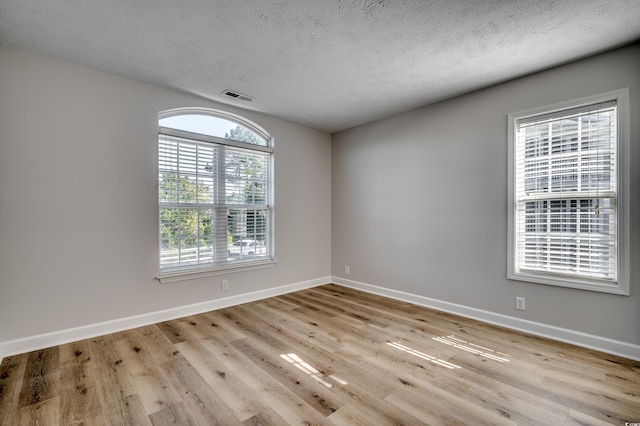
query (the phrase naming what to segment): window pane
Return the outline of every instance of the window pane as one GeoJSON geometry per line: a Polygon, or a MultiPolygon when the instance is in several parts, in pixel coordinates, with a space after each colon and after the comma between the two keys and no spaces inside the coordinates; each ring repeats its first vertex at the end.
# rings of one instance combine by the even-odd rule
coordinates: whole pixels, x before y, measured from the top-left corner
{"type": "Polygon", "coordinates": [[[175,208],[161,208],[160,217],[161,265],[192,263],[202,263],[214,261],[215,214],[213,209],[205,209],[193,208],[189,209],[175,208]]]}
{"type": "Polygon", "coordinates": [[[229,257],[233,259],[237,259],[245,257],[265,257],[268,253],[267,247],[269,246],[268,235],[268,219],[269,211],[266,209],[246,209],[229,209],[227,226],[231,241],[229,248],[229,257]]]}
{"type": "Polygon", "coordinates": [[[569,118],[560,118],[535,124],[528,124],[517,131],[519,179],[522,181],[520,190],[530,195],[535,193],[593,191],[615,191],[615,121],[615,108],[610,107],[603,111],[589,112],[569,118]]]}
{"type": "Polygon", "coordinates": [[[159,125],[163,127],[186,131],[228,139],[263,146],[268,146],[268,140],[249,128],[227,119],[210,115],[198,114],[184,114],[165,118],[159,120],[159,125]]]}
{"type": "Polygon", "coordinates": [[[517,226],[520,230],[519,247],[521,260],[520,268],[528,270],[537,270],[588,276],[596,275],[605,278],[615,278],[614,265],[616,250],[614,234],[615,211],[612,199],[567,199],[563,200],[537,201],[524,203],[524,211],[517,214],[519,218],[517,226]]]}
{"type": "Polygon", "coordinates": [[[258,152],[252,153],[241,150],[227,148],[225,151],[225,202],[228,204],[267,204],[270,171],[269,170],[270,158],[268,154],[258,152]]]}
{"type": "Polygon", "coordinates": [[[206,146],[185,142],[175,138],[160,136],[159,141],[159,201],[164,202],[201,203],[212,203],[214,199],[214,177],[218,150],[216,145],[206,146]]]}

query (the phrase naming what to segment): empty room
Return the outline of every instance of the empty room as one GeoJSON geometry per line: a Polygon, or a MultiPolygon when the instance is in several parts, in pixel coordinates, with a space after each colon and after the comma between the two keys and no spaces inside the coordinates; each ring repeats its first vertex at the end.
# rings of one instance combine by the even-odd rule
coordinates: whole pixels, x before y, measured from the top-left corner
{"type": "Polygon", "coordinates": [[[636,0],[496,0],[478,1],[360,0],[134,1],[4,0],[0,2],[0,425],[187,425],[640,425],[640,62],[640,3],[636,0]]]}

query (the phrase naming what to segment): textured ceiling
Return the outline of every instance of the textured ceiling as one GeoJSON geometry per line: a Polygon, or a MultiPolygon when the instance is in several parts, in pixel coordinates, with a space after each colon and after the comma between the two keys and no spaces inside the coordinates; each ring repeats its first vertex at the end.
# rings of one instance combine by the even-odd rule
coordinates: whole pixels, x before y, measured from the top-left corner
{"type": "Polygon", "coordinates": [[[47,54],[132,78],[265,113],[322,130],[336,131],[617,47],[640,39],[640,0],[297,0],[0,0],[0,44],[47,54]],[[249,104],[220,94],[225,89],[231,89],[256,98],[249,104]]]}

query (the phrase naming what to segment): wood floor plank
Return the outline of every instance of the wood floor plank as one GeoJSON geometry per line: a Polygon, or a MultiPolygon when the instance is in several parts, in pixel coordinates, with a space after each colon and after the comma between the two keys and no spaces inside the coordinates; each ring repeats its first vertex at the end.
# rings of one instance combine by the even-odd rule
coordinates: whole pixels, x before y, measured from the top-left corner
{"type": "Polygon", "coordinates": [[[196,420],[198,424],[236,424],[240,421],[234,415],[232,410],[227,406],[219,395],[211,387],[207,385],[203,378],[187,360],[181,357],[177,358],[162,365],[161,367],[172,380],[172,382],[178,391],[182,396],[182,401],[190,414],[196,420]]]}
{"type": "Polygon", "coordinates": [[[640,362],[569,345],[337,285],[326,285],[289,294],[5,358],[0,366],[0,426],[41,424],[184,425],[411,425],[428,424],[617,425],[640,421],[640,362]]]}
{"type": "Polygon", "coordinates": [[[239,420],[246,424],[285,424],[282,418],[269,406],[263,404],[260,397],[252,386],[256,382],[254,378],[246,384],[233,370],[227,369],[225,364],[221,361],[200,342],[184,342],[177,345],[184,356],[203,378],[216,392],[239,420]]]}
{"type": "Polygon", "coordinates": [[[202,314],[202,317],[206,319],[207,323],[212,327],[209,331],[209,337],[215,336],[224,337],[228,342],[246,337],[246,334],[227,321],[228,319],[224,316],[222,311],[212,311],[202,314]]]}
{"type": "Polygon", "coordinates": [[[149,415],[149,419],[154,426],[177,425],[198,425],[198,421],[189,414],[189,411],[183,402],[178,403],[168,405],[153,414],[149,415]]]}
{"type": "Polygon", "coordinates": [[[179,343],[184,341],[184,337],[181,334],[181,330],[175,326],[176,322],[169,321],[155,324],[172,343],[179,343]]]}
{"type": "Polygon", "coordinates": [[[562,400],[564,405],[581,412],[604,421],[613,421],[617,423],[623,424],[636,416],[640,415],[640,411],[637,401],[633,401],[627,398],[615,397],[605,388],[596,384],[590,385],[584,381],[576,383],[559,378],[549,376],[544,379],[543,383],[553,394],[557,400],[562,400]],[[615,406],[611,402],[616,401],[615,406]]]}
{"type": "Polygon", "coordinates": [[[535,396],[513,387],[496,382],[487,387],[486,381],[478,381],[485,386],[474,385],[461,396],[471,404],[481,406],[502,416],[521,424],[533,425],[540,424],[562,424],[568,419],[569,409],[558,402],[535,396]]]}
{"type": "Polygon", "coordinates": [[[7,426],[38,425],[57,425],[62,424],[60,421],[60,396],[56,396],[50,398],[44,399],[34,403],[18,408],[15,416],[14,423],[7,424],[7,426]]]}
{"type": "Polygon", "coordinates": [[[38,404],[56,396],[59,391],[59,347],[55,347],[29,353],[18,403],[19,407],[26,407],[33,404],[38,404]]]}
{"type": "Polygon", "coordinates": [[[176,354],[172,343],[160,329],[156,324],[135,329],[124,331],[120,333],[122,337],[129,340],[130,349],[137,353],[139,352],[142,356],[147,357],[146,361],[151,363],[158,364],[172,360],[176,354]],[[143,351],[138,351],[136,347],[144,349],[143,351]]]}
{"type": "Polygon", "coordinates": [[[123,361],[121,356],[115,348],[115,342],[121,337],[117,334],[98,337],[91,340],[90,352],[93,363],[96,379],[95,381],[103,411],[106,424],[111,425],[117,425],[132,424],[135,415],[131,413],[131,409],[126,398],[134,392],[133,380],[129,372],[121,365],[123,361]]]}
{"type": "MultiPolygon", "coordinates": [[[[340,425],[370,426],[374,420],[368,411],[364,408],[356,404],[347,403],[338,410],[330,415],[328,418],[333,424],[340,425]]],[[[376,419],[376,425],[384,426],[380,419],[376,419]]]]}
{"type": "MultiPolygon", "coordinates": [[[[148,416],[140,398],[138,394],[133,394],[125,397],[126,403],[129,408],[129,412],[131,413],[131,425],[142,426],[151,426],[152,424],[149,416],[148,416]]],[[[105,424],[103,423],[97,423],[95,424],[105,424]]]]}
{"type": "Polygon", "coordinates": [[[501,417],[472,405],[464,405],[464,402],[459,400],[447,394],[440,394],[437,392],[417,392],[413,390],[404,388],[399,390],[388,396],[385,400],[400,409],[409,413],[427,425],[440,424],[446,425],[451,424],[484,424],[507,425],[515,425],[516,423],[508,419],[501,417]],[[461,405],[465,408],[460,409],[461,405]]]}
{"type": "Polygon", "coordinates": [[[11,425],[17,423],[15,409],[18,405],[18,402],[26,369],[28,354],[22,354],[3,359],[0,365],[0,425],[11,425]]]}
{"type": "MultiPolygon", "coordinates": [[[[156,358],[154,351],[156,346],[150,343],[149,333],[137,334],[126,333],[119,333],[121,338],[114,340],[115,348],[121,356],[118,367],[127,371],[128,375],[132,381],[130,394],[135,394],[144,408],[147,415],[160,411],[166,406],[180,402],[181,398],[170,379],[163,374],[158,365],[181,355],[177,353],[169,358],[162,357],[156,358]]],[[[126,394],[125,399],[130,396],[126,394]]]]}
{"type": "Polygon", "coordinates": [[[222,400],[230,409],[239,421],[244,421],[259,414],[261,407],[253,402],[257,399],[252,390],[236,377],[233,373],[228,371],[222,363],[198,341],[188,341],[177,344],[181,353],[186,359],[196,370],[203,379],[211,388],[215,390],[222,400]]]}
{"type": "Polygon", "coordinates": [[[311,378],[304,372],[300,371],[282,359],[280,355],[284,353],[290,353],[291,351],[284,351],[280,354],[269,354],[264,350],[264,346],[257,342],[246,339],[232,341],[232,345],[252,362],[268,373],[272,378],[294,393],[301,399],[309,405],[315,408],[317,412],[324,416],[328,416],[340,407],[340,403],[328,389],[311,378]]]}
{"type": "Polygon", "coordinates": [[[81,341],[60,346],[60,367],[61,371],[60,384],[60,416],[61,424],[70,425],[99,425],[105,423],[99,393],[95,384],[96,377],[93,376],[92,362],[96,362],[90,356],[90,343],[86,341],[81,341]]]}
{"type": "MultiPolygon", "coordinates": [[[[593,426],[607,426],[613,424],[608,421],[604,421],[593,417],[587,414],[573,410],[570,410],[569,416],[563,425],[570,426],[582,426],[586,425],[593,426]]],[[[621,424],[626,424],[626,422],[621,424]]]]}
{"type": "Polygon", "coordinates": [[[286,424],[318,425],[327,424],[326,418],[313,407],[305,402],[298,394],[276,380],[266,371],[246,357],[241,351],[236,349],[231,343],[226,343],[212,338],[202,342],[209,352],[213,353],[227,368],[227,375],[231,374],[235,376],[248,387],[252,389],[259,397],[259,401],[255,402],[268,407],[279,416],[286,420],[286,424]]]}
{"type": "Polygon", "coordinates": [[[286,424],[287,422],[281,417],[274,412],[268,413],[259,413],[249,418],[242,422],[243,425],[250,426],[277,426],[286,424]]]}

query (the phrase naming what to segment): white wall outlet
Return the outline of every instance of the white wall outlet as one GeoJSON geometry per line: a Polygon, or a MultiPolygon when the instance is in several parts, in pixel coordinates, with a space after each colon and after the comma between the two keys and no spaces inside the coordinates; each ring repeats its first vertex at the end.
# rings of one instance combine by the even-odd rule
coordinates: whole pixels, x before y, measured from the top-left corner
{"type": "Polygon", "coordinates": [[[345,274],[348,275],[350,274],[350,267],[345,265],[345,274]]]}
{"type": "Polygon", "coordinates": [[[229,290],[229,284],[228,280],[221,280],[221,291],[224,292],[229,290]]]}
{"type": "Polygon", "coordinates": [[[525,310],[525,298],[523,297],[516,297],[516,309],[519,310],[525,310]]]}

